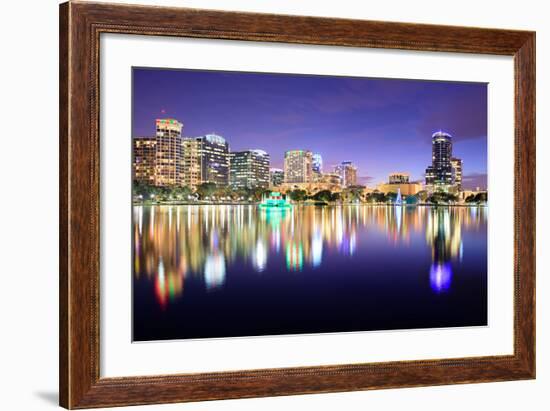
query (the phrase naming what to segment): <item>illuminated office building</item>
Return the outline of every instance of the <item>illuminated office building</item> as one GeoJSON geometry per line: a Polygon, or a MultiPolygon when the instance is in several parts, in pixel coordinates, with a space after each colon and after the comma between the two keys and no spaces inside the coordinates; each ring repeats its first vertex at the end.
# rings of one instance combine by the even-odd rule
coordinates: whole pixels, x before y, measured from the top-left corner
{"type": "Polygon", "coordinates": [[[432,134],[432,164],[426,170],[426,185],[445,189],[454,184],[454,176],[453,167],[451,163],[452,153],[452,136],[444,132],[440,131],[432,134]]]}
{"type": "Polygon", "coordinates": [[[265,151],[259,150],[245,150],[247,151],[234,152],[230,154],[230,183],[233,188],[241,189],[244,188],[268,188],[270,180],[269,166],[270,160],[269,156],[265,151]]]}
{"type": "Polygon", "coordinates": [[[321,183],[329,185],[338,186],[342,186],[342,178],[340,174],[334,173],[324,173],[321,178],[321,183]]]}
{"type": "Polygon", "coordinates": [[[293,150],[285,152],[284,167],[284,173],[285,183],[308,183],[313,181],[313,156],[311,151],[305,150],[293,150]]]}
{"type": "Polygon", "coordinates": [[[389,184],[404,184],[409,183],[409,174],[405,173],[393,173],[389,175],[389,184]]]}
{"type": "Polygon", "coordinates": [[[451,164],[453,169],[454,179],[454,184],[460,192],[462,189],[462,171],[463,163],[461,159],[454,157],[452,158],[451,159],[451,164]]]}
{"type": "Polygon", "coordinates": [[[201,184],[201,141],[194,138],[182,138],[182,161],[181,174],[182,172],[181,182],[183,186],[194,188],[201,184]]]}
{"type": "Polygon", "coordinates": [[[181,185],[181,153],[182,149],[181,142],[181,133],[183,128],[183,124],[174,119],[156,119],[156,146],[155,161],[154,184],[158,186],[177,186],[181,185]]]}
{"type": "Polygon", "coordinates": [[[341,191],[342,187],[342,178],[339,174],[335,173],[323,173],[321,176],[317,185],[320,190],[329,190],[335,192],[341,191]]]}
{"type": "Polygon", "coordinates": [[[334,172],[341,176],[342,185],[345,187],[353,186],[357,184],[357,168],[352,162],[348,161],[344,161],[339,165],[335,167],[334,172]]]}
{"type": "Polygon", "coordinates": [[[435,171],[433,167],[432,166],[428,166],[425,171],[425,182],[426,186],[428,186],[433,187],[435,179],[435,171]]]}
{"type": "Polygon", "coordinates": [[[201,183],[209,182],[221,185],[227,185],[229,182],[229,148],[228,144],[224,138],[218,135],[213,134],[197,137],[197,139],[200,143],[201,169],[201,183]]]}
{"type": "Polygon", "coordinates": [[[270,171],[270,182],[272,186],[276,187],[282,185],[284,182],[284,170],[277,168],[271,168],[270,171]]]}
{"type": "Polygon", "coordinates": [[[377,188],[380,192],[387,194],[388,193],[396,193],[400,192],[403,196],[415,195],[423,189],[421,182],[410,182],[409,174],[405,173],[393,173],[389,175],[388,183],[379,184],[377,188]]]}
{"type": "Polygon", "coordinates": [[[153,185],[155,181],[155,173],[154,175],[155,167],[156,145],[156,137],[135,137],[133,140],[133,180],[137,182],[153,185]]]}
{"type": "Polygon", "coordinates": [[[323,169],[323,162],[322,157],[320,154],[316,153],[312,155],[312,166],[313,178],[314,180],[318,180],[321,178],[323,169]]]}
{"type": "Polygon", "coordinates": [[[418,182],[409,182],[407,183],[385,183],[377,185],[377,190],[385,194],[390,193],[396,193],[400,192],[404,196],[414,195],[423,190],[422,184],[418,182]]]}

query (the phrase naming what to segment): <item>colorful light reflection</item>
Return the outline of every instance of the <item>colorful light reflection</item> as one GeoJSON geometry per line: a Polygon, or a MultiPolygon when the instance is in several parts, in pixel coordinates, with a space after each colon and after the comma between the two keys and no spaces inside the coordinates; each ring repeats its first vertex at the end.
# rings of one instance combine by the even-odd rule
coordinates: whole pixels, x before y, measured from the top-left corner
{"type": "Polygon", "coordinates": [[[198,277],[208,291],[224,286],[228,270],[236,261],[245,262],[257,273],[266,271],[271,263],[276,264],[282,258],[284,262],[278,270],[301,271],[308,267],[322,267],[327,257],[336,255],[345,256],[352,260],[359,251],[363,257],[372,250],[360,246],[367,236],[379,236],[388,242],[380,247],[400,243],[407,245],[413,241],[419,246],[418,239],[425,238],[424,244],[431,252],[432,261],[429,270],[429,282],[434,293],[446,292],[451,285],[450,261],[461,262],[468,250],[463,244],[462,230],[478,230],[486,225],[486,208],[476,208],[475,212],[465,207],[449,208],[399,207],[399,212],[393,207],[359,206],[341,206],[331,207],[297,206],[291,211],[265,212],[253,206],[186,206],[135,206],[134,211],[134,274],[136,278],[152,279],[157,302],[163,307],[182,296],[185,281],[198,277]]]}
{"type": "Polygon", "coordinates": [[[435,263],[431,265],[430,272],[430,284],[433,291],[439,294],[443,293],[448,291],[451,285],[452,275],[452,268],[450,262],[444,263],[435,263]]]}

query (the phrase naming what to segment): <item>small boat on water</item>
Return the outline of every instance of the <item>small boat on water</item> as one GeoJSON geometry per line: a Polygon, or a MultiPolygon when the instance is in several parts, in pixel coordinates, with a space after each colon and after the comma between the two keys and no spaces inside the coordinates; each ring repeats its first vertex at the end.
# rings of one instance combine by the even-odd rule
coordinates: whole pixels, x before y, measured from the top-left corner
{"type": "Polygon", "coordinates": [[[287,209],[293,206],[287,200],[285,195],[279,192],[272,192],[268,195],[264,195],[260,204],[259,205],[260,208],[273,209],[287,209]]]}

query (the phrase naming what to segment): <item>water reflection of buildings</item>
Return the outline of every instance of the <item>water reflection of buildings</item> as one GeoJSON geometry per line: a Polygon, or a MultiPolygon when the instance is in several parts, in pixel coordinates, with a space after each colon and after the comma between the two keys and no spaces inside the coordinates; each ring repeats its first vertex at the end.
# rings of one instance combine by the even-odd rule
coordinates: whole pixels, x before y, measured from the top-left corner
{"type": "Polygon", "coordinates": [[[450,287],[453,275],[452,272],[451,259],[461,258],[462,245],[460,224],[455,224],[459,218],[457,213],[446,208],[441,210],[435,209],[431,209],[427,219],[426,238],[427,242],[431,245],[432,255],[432,264],[430,268],[430,284],[433,290],[438,293],[447,291],[450,287]]]}
{"type": "Polygon", "coordinates": [[[207,289],[215,288],[224,284],[225,280],[225,260],[223,254],[217,253],[213,254],[209,254],[206,258],[204,265],[204,278],[207,289]]]}
{"type": "Polygon", "coordinates": [[[485,224],[485,208],[473,212],[468,208],[388,207],[351,206],[329,207],[302,206],[289,210],[260,210],[253,206],[188,206],[134,207],[134,236],[135,248],[134,271],[137,279],[144,276],[155,282],[155,290],[159,303],[164,306],[167,302],[178,298],[182,295],[186,278],[199,277],[209,291],[224,286],[226,279],[226,270],[237,261],[250,267],[258,273],[265,271],[270,262],[286,264],[287,271],[301,271],[305,266],[320,267],[328,252],[350,257],[355,254],[360,241],[359,233],[366,236],[372,231],[382,233],[390,244],[409,246],[413,232],[417,237],[424,234],[432,252],[432,265],[430,280],[433,289],[438,292],[446,290],[452,276],[448,263],[455,258],[460,258],[462,250],[461,231],[463,227],[475,228],[485,224]]]}
{"type": "Polygon", "coordinates": [[[432,264],[430,268],[430,284],[433,291],[437,293],[447,292],[450,289],[453,276],[451,261],[462,261],[463,255],[463,248],[462,231],[463,227],[470,229],[474,229],[478,228],[485,223],[486,217],[486,208],[474,208],[436,208],[429,209],[427,221],[426,234],[426,241],[431,246],[432,256],[432,264]]]}

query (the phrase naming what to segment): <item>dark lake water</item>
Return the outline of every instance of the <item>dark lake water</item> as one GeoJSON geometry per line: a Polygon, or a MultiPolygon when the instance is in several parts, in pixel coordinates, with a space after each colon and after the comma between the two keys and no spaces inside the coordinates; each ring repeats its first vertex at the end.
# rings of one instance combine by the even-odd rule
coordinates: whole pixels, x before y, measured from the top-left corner
{"type": "Polygon", "coordinates": [[[487,325],[487,209],[482,207],[407,207],[355,205],[327,207],[297,206],[288,211],[259,209],[254,206],[133,206],[134,259],[133,282],[133,341],[379,330],[487,325]]]}

